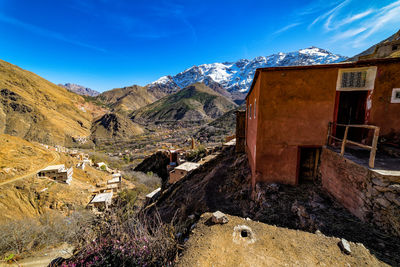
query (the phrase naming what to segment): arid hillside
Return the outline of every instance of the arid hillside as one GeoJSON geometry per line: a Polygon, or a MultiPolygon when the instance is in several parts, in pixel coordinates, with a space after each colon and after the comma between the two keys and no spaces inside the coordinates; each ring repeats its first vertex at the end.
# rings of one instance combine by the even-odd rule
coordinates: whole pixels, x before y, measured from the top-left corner
{"type": "Polygon", "coordinates": [[[2,216],[0,216],[0,223],[26,217],[35,217],[49,210],[55,210],[66,214],[70,211],[84,208],[90,200],[97,183],[106,181],[111,175],[88,166],[83,170],[75,168],[72,181],[70,185],[56,182],[46,178],[37,178],[36,173],[41,169],[49,165],[63,164],[67,167],[75,166],[78,160],[54,151],[50,151],[38,144],[34,144],[17,137],[1,134],[0,139],[0,191],[2,192],[0,198],[0,208],[2,212],[2,216]]]}
{"type": "Polygon", "coordinates": [[[159,122],[182,121],[197,121],[210,120],[218,117],[222,115],[226,112],[236,107],[236,104],[227,98],[216,92],[202,83],[195,83],[175,93],[161,99],[134,112],[132,116],[133,120],[139,122],[159,122]]]}
{"type": "Polygon", "coordinates": [[[114,111],[126,114],[152,103],[156,101],[157,99],[152,93],[148,91],[146,87],[136,86],[138,85],[134,85],[128,87],[118,88],[104,92],[95,98],[110,106],[114,111]]]}
{"type": "Polygon", "coordinates": [[[133,122],[128,118],[124,116],[117,113],[107,113],[100,118],[94,121],[92,127],[92,136],[93,140],[98,139],[126,139],[131,137],[137,135],[144,133],[144,129],[139,125],[133,122]]]}
{"type": "Polygon", "coordinates": [[[16,176],[31,172],[41,167],[45,167],[47,164],[53,160],[53,156],[50,152],[40,145],[34,144],[17,137],[4,134],[0,134],[0,183],[1,183],[16,176]]]}
{"type": "Polygon", "coordinates": [[[49,144],[64,144],[69,142],[74,136],[89,136],[92,117],[91,113],[82,108],[85,101],[82,97],[56,85],[46,80],[31,72],[27,71],[7,62],[0,60],[0,133],[4,133],[21,137],[27,140],[31,140],[49,144]]]}

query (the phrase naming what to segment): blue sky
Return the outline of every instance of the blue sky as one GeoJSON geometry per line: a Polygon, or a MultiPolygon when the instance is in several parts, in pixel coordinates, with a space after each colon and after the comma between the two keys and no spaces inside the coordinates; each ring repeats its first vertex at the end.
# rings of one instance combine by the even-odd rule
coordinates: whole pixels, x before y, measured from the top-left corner
{"type": "Polygon", "coordinates": [[[36,73],[55,83],[73,82],[101,91],[134,84],[144,85],[155,80],[164,75],[175,74],[194,65],[207,63],[233,61],[243,58],[248,58],[280,52],[288,52],[311,46],[317,46],[342,55],[351,56],[356,54],[396,32],[400,27],[400,1],[372,0],[347,0],[333,1],[323,0],[291,1],[287,0],[269,1],[167,0],[163,1],[83,0],[60,1],[56,0],[0,0],[0,58],[36,73]]]}

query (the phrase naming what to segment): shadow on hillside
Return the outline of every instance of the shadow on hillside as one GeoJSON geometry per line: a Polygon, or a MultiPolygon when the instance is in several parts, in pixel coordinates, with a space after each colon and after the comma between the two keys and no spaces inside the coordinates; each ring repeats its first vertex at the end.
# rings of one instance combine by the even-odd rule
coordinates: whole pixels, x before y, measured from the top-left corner
{"type": "Polygon", "coordinates": [[[362,222],[324,192],[318,184],[303,184],[296,187],[292,186],[272,184],[263,184],[257,185],[256,200],[252,201],[250,197],[251,190],[249,185],[250,173],[247,158],[244,154],[236,155],[233,147],[223,149],[221,154],[211,161],[205,164],[183,179],[168,187],[146,211],[151,212],[157,210],[165,221],[171,221],[174,216],[184,221],[188,216],[193,214],[199,217],[203,212],[219,210],[234,216],[248,217],[254,220],[283,227],[311,232],[320,231],[325,235],[338,237],[354,242],[361,243],[367,248],[379,259],[393,266],[400,265],[400,245],[399,238],[387,234],[373,226],[362,222]]]}

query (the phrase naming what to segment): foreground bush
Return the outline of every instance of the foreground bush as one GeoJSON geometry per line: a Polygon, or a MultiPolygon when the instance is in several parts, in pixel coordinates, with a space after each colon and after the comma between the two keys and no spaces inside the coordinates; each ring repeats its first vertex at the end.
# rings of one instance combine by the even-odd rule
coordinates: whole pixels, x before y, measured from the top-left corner
{"type": "Polygon", "coordinates": [[[92,224],[94,218],[93,214],[85,210],[72,213],[70,216],[65,216],[55,212],[50,212],[43,215],[38,218],[26,218],[19,220],[11,221],[5,224],[0,225],[0,255],[19,254],[36,250],[47,246],[56,245],[64,242],[71,243],[75,241],[79,237],[91,230],[86,226],[92,224]]]}
{"type": "Polygon", "coordinates": [[[109,215],[107,221],[102,223],[94,236],[86,236],[87,241],[80,245],[79,252],[74,257],[64,264],[64,266],[172,266],[177,252],[177,243],[174,237],[174,228],[168,224],[164,224],[158,216],[151,219],[145,217],[140,219],[135,215],[127,219],[120,219],[121,217],[114,213],[109,215]]]}

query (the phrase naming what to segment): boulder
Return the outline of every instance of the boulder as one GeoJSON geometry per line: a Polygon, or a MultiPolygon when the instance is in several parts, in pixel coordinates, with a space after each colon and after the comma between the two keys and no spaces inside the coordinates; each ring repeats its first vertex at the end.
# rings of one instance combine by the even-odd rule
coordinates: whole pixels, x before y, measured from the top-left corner
{"type": "Polygon", "coordinates": [[[350,245],[348,241],[346,239],[342,238],[338,244],[341,249],[344,253],[349,255],[351,254],[351,250],[350,245]]]}
{"type": "Polygon", "coordinates": [[[373,184],[383,187],[385,187],[389,185],[389,182],[384,181],[378,178],[373,178],[372,181],[373,184]]]}
{"type": "Polygon", "coordinates": [[[211,221],[215,224],[224,224],[228,222],[229,221],[225,214],[219,211],[217,211],[212,214],[211,221]]]}

